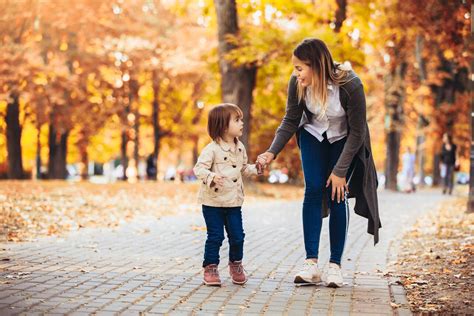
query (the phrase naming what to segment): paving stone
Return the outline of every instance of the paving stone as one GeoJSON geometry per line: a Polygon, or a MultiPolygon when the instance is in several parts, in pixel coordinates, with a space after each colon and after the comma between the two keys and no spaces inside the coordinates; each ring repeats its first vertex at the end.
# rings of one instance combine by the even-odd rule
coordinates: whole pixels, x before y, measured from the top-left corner
{"type": "MultiPolygon", "coordinates": [[[[381,191],[379,195],[380,210],[383,227],[380,231],[380,243],[374,247],[372,236],[366,233],[367,220],[351,212],[349,233],[342,263],[345,286],[336,290],[327,288],[322,285],[297,287],[292,282],[305,257],[301,220],[301,201],[276,201],[247,204],[243,206],[245,238],[244,263],[249,279],[246,285],[238,286],[231,283],[227,272],[228,242],[223,243],[219,268],[223,284],[220,288],[202,286],[202,260],[206,231],[192,230],[193,226],[205,226],[200,212],[180,214],[157,219],[153,217],[137,219],[114,230],[89,228],[70,233],[66,238],[40,238],[36,241],[16,244],[0,243],[11,262],[0,264],[0,278],[22,272],[32,273],[21,280],[11,280],[10,284],[0,284],[0,315],[37,313],[82,315],[95,312],[99,315],[132,314],[157,314],[188,315],[192,312],[196,315],[218,314],[229,315],[243,314],[290,315],[342,315],[350,313],[356,315],[384,313],[392,314],[390,292],[398,304],[406,304],[406,294],[401,286],[390,286],[391,281],[381,276],[389,258],[396,257],[396,249],[391,247],[391,241],[398,240],[419,216],[429,211],[447,197],[431,191],[421,191],[411,195],[381,191]],[[144,229],[150,230],[148,234],[136,234],[144,229]]],[[[328,221],[324,219],[320,248],[320,266],[326,269],[329,256],[328,221]]],[[[411,315],[408,308],[398,308],[399,315],[411,315]]]]}

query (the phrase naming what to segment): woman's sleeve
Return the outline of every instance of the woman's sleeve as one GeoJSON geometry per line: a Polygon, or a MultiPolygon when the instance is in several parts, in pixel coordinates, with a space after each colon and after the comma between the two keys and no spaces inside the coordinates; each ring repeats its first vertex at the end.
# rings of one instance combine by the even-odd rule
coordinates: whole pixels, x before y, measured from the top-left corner
{"type": "Polygon", "coordinates": [[[296,89],[297,85],[295,76],[291,76],[288,86],[287,98],[286,111],[285,115],[280,125],[277,130],[274,138],[270,147],[267,151],[272,153],[276,156],[280,152],[297,130],[302,116],[303,110],[302,106],[299,103],[296,89]]]}
{"type": "Polygon", "coordinates": [[[339,177],[345,177],[354,157],[364,142],[366,135],[366,128],[367,124],[366,113],[366,101],[363,86],[361,83],[350,95],[347,108],[347,116],[349,131],[347,139],[343,148],[343,150],[332,172],[339,177]]]}

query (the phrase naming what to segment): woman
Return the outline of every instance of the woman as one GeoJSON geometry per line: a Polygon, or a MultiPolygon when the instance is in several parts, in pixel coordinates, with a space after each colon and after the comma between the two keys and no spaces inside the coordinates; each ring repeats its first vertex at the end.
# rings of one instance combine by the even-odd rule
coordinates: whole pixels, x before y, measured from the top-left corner
{"type": "Polygon", "coordinates": [[[294,283],[314,283],[323,280],[329,287],[340,287],[343,283],[340,265],[347,234],[349,214],[347,197],[356,197],[355,212],[368,219],[368,232],[374,235],[375,244],[378,242],[378,230],[381,226],[378,214],[377,189],[377,177],[371,152],[370,139],[366,117],[365,97],[361,81],[353,71],[335,63],[325,43],[318,39],[306,39],[295,48],[292,58],[294,72],[289,81],[286,112],[269,149],[258,157],[258,162],[265,166],[271,162],[296,132],[300,149],[305,183],[305,193],[303,205],[303,226],[306,257],[302,270],[295,277],[294,283]],[[328,271],[323,276],[317,265],[322,218],[328,215],[330,208],[330,248],[331,254],[328,271]]]}
{"type": "Polygon", "coordinates": [[[454,182],[454,175],[455,169],[457,165],[457,157],[456,153],[457,147],[452,141],[452,137],[448,134],[444,133],[442,138],[443,144],[441,152],[441,164],[440,169],[445,171],[442,173],[444,174],[443,189],[443,194],[447,193],[451,195],[453,190],[454,182]]]}
{"type": "Polygon", "coordinates": [[[415,169],[416,157],[414,153],[412,153],[411,147],[407,145],[406,151],[402,157],[402,170],[401,174],[403,175],[402,191],[408,193],[415,192],[416,188],[414,180],[415,174],[415,169]]]}

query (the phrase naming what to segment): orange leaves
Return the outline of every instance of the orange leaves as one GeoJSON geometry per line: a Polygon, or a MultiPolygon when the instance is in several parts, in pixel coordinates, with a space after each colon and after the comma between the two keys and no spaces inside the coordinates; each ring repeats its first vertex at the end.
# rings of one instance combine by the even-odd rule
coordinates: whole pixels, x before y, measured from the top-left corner
{"type": "Polygon", "coordinates": [[[194,210],[198,208],[196,204],[197,186],[193,184],[177,189],[179,185],[171,183],[155,183],[139,184],[117,183],[104,186],[95,184],[86,183],[70,184],[66,182],[26,182],[4,182],[0,189],[0,195],[4,198],[0,206],[0,239],[15,242],[33,239],[38,236],[62,235],[71,230],[89,227],[116,227],[121,224],[132,220],[134,216],[146,214],[158,217],[172,212],[180,207],[185,210],[194,210]]]}
{"type": "MultiPolygon", "coordinates": [[[[192,212],[199,211],[200,207],[197,203],[197,193],[200,183],[182,184],[167,182],[154,182],[130,184],[121,182],[103,185],[87,183],[70,183],[58,181],[38,182],[27,181],[21,182],[4,181],[0,187],[0,241],[8,241],[15,242],[31,240],[40,236],[61,236],[72,230],[102,227],[114,228],[124,223],[131,221],[137,216],[152,216],[157,218],[178,212],[192,212]]],[[[247,200],[283,198],[284,199],[301,199],[303,189],[283,185],[277,186],[255,184],[247,187],[247,200]]],[[[205,231],[205,226],[191,226],[190,230],[205,231]]],[[[145,229],[140,233],[149,233],[149,229],[145,229]]]]}
{"type": "Polygon", "coordinates": [[[405,235],[397,266],[413,312],[423,312],[467,314],[472,314],[474,311],[470,305],[472,298],[470,285],[474,282],[474,275],[471,270],[474,263],[474,245],[472,236],[474,232],[474,214],[465,214],[466,198],[444,203],[439,211],[420,218],[412,231],[405,235]]]}

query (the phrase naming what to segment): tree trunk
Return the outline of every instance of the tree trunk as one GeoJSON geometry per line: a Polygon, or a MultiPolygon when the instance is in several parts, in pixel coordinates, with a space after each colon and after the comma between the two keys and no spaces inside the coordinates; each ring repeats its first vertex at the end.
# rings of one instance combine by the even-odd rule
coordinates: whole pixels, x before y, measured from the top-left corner
{"type": "Polygon", "coordinates": [[[89,173],[88,175],[89,170],[88,166],[89,162],[87,149],[88,145],[88,137],[84,132],[81,136],[81,139],[78,144],[81,163],[83,166],[80,176],[82,180],[87,180],[89,177],[89,173]]]}
{"type": "Polygon", "coordinates": [[[126,130],[122,130],[121,137],[121,164],[123,168],[123,173],[122,180],[125,181],[127,180],[126,169],[127,171],[128,165],[127,149],[128,137],[127,128],[124,129],[126,130]]]}
{"type": "Polygon", "coordinates": [[[36,157],[36,179],[40,179],[42,178],[41,171],[41,163],[42,165],[41,158],[41,126],[38,126],[37,129],[38,130],[37,137],[36,157]]]}
{"type": "MultiPolygon", "coordinates": [[[[438,54],[440,62],[440,65],[437,69],[438,72],[446,74],[442,81],[441,85],[431,85],[431,91],[434,96],[435,116],[438,121],[438,127],[442,133],[446,132],[452,135],[457,116],[460,114],[452,110],[449,115],[437,110],[444,104],[452,105],[455,103],[457,95],[465,92],[469,87],[469,71],[465,68],[457,65],[444,57],[443,52],[439,49],[438,54]]],[[[434,157],[433,171],[439,171],[439,158],[435,157],[439,154],[438,145],[434,153],[434,157]]],[[[433,176],[433,185],[440,185],[441,179],[439,172],[435,172],[433,176]]]]}
{"type": "Polygon", "coordinates": [[[81,175],[80,176],[82,180],[87,180],[89,177],[89,173],[88,175],[89,169],[89,161],[88,157],[87,148],[83,148],[85,149],[81,149],[81,162],[84,167],[83,168],[81,171],[81,175]]]}
{"type": "Polygon", "coordinates": [[[218,28],[218,40],[219,66],[221,77],[221,92],[223,102],[236,104],[242,109],[244,116],[244,131],[241,139],[245,146],[249,149],[249,138],[251,127],[251,108],[253,100],[253,91],[256,81],[257,65],[251,64],[237,66],[231,61],[226,60],[225,56],[231,51],[237,47],[226,39],[230,35],[237,36],[239,32],[237,11],[235,0],[214,0],[216,9],[218,28]]]}
{"type": "MultiPolygon", "coordinates": [[[[447,90],[450,90],[451,81],[448,77],[448,79],[444,80],[442,86],[432,86],[431,89],[434,95],[434,106],[437,112],[433,115],[438,116],[438,127],[441,134],[450,130],[450,126],[452,126],[452,120],[441,113],[439,113],[439,109],[443,103],[448,102],[446,96],[448,95],[447,90]],[[442,119],[439,115],[443,115],[442,119]]],[[[441,142],[441,138],[439,141],[439,145],[434,147],[433,156],[433,186],[439,186],[441,183],[441,176],[439,170],[441,142]]],[[[437,68],[441,72],[447,69],[445,68],[437,68]]]]}
{"type": "Polygon", "coordinates": [[[156,169],[156,173],[153,180],[157,180],[158,168],[158,160],[160,145],[160,133],[159,116],[160,112],[159,105],[159,84],[160,86],[157,70],[153,70],[152,75],[153,95],[152,108],[153,106],[152,113],[152,119],[154,139],[154,144],[153,157],[156,169]]]}
{"type": "Polygon", "coordinates": [[[400,145],[401,134],[399,131],[395,130],[390,132],[386,136],[386,164],[385,169],[386,181],[385,188],[391,190],[396,191],[398,190],[397,181],[397,176],[399,163],[400,145]]]}
{"type": "MultiPolygon", "coordinates": [[[[429,124],[428,120],[425,119],[423,115],[419,113],[419,116],[417,126],[416,147],[415,152],[418,164],[418,173],[420,180],[420,186],[424,186],[425,182],[424,183],[425,174],[424,170],[425,164],[425,129],[429,124]]],[[[425,60],[422,55],[424,46],[424,41],[422,36],[418,35],[416,39],[415,52],[415,56],[419,66],[419,75],[420,85],[426,85],[426,64],[425,60]]],[[[424,107],[424,99],[423,95],[420,99],[419,104],[424,107]]]]}
{"type": "Polygon", "coordinates": [[[470,213],[474,212],[474,102],[473,104],[471,100],[471,136],[470,157],[470,168],[469,189],[469,198],[467,211],[470,213]]]}
{"type": "MultiPolygon", "coordinates": [[[[470,156],[470,167],[469,190],[469,197],[467,209],[467,212],[471,213],[474,212],[474,103],[471,97],[471,133],[470,156]]],[[[468,69],[468,78],[473,78],[474,61],[472,58],[471,60],[470,69],[468,69]]],[[[471,33],[469,38],[467,37],[465,38],[466,48],[470,42],[471,43],[474,38],[474,34],[471,27],[471,33]]],[[[469,91],[472,91],[473,85],[472,80],[468,80],[466,87],[469,91]]],[[[474,4],[471,4],[471,18],[474,11],[474,4]]]]}
{"type": "MultiPolygon", "coordinates": [[[[50,179],[67,179],[67,171],[66,167],[67,161],[67,143],[71,125],[63,122],[70,117],[69,110],[73,107],[71,95],[71,91],[66,90],[63,92],[64,100],[68,103],[68,107],[58,107],[56,114],[54,108],[51,115],[49,135],[49,146],[48,177],[50,179]],[[61,121],[61,125],[57,124],[61,121]]],[[[77,46],[77,38],[75,33],[68,33],[68,49],[67,51],[68,59],[65,61],[71,75],[74,73],[73,66],[73,60],[78,51],[77,46]]]]}
{"type": "MultiPolygon", "coordinates": [[[[418,175],[420,179],[420,184],[419,182],[420,187],[425,185],[425,180],[424,182],[425,176],[424,168],[425,164],[425,156],[424,152],[425,142],[425,137],[424,132],[418,132],[420,133],[416,138],[416,149],[415,151],[416,159],[418,166],[418,175]]],[[[418,129],[422,129],[423,128],[418,125],[418,129]]]]}
{"type": "Polygon", "coordinates": [[[8,178],[13,179],[23,179],[24,173],[22,162],[22,158],[21,139],[22,129],[19,122],[19,95],[16,93],[12,93],[10,97],[11,97],[11,102],[7,106],[7,110],[5,119],[6,123],[7,148],[8,154],[8,178]]]}
{"type": "Polygon", "coordinates": [[[195,165],[197,163],[198,157],[198,149],[199,137],[198,135],[194,135],[192,138],[193,145],[192,152],[193,165],[195,165]]]}
{"type": "Polygon", "coordinates": [[[337,33],[339,33],[343,23],[346,18],[346,12],[347,4],[347,0],[336,0],[337,4],[337,7],[335,19],[335,27],[334,31],[337,33]]]}
{"type": "Polygon", "coordinates": [[[49,150],[48,173],[48,179],[66,179],[67,175],[66,165],[67,149],[67,142],[69,131],[62,132],[56,129],[55,124],[53,119],[50,124],[49,131],[49,150]]]}
{"type": "Polygon", "coordinates": [[[236,103],[242,110],[243,114],[244,128],[241,140],[246,147],[248,156],[250,156],[251,152],[250,143],[250,138],[252,126],[252,120],[251,111],[253,100],[253,91],[256,85],[256,81],[257,67],[251,66],[247,67],[243,65],[239,70],[239,77],[238,84],[239,88],[238,99],[236,103]]]}
{"type": "Polygon", "coordinates": [[[385,173],[386,181],[385,188],[391,190],[397,190],[397,176],[399,165],[400,144],[401,136],[401,132],[403,125],[403,107],[405,91],[404,80],[406,69],[406,63],[402,62],[397,62],[393,70],[386,78],[385,83],[386,91],[385,96],[386,118],[386,156],[385,173]]]}
{"type": "MultiPolygon", "coordinates": [[[[136,171],[137,179],[139,179],[138,167],[140,158],[139,154],[140,140],[139,136],[140,130],[140,115],[138,107],[138,101],[137,105],[133,111],[134,115],[133,127],[134,131],[134,152],[133,156],[134,158],[136,171]]],[[[129,84],[129,104],[133,109],[133,102],[136,97],[138,97],[138,81],[130,77],[129,84]]]]}

